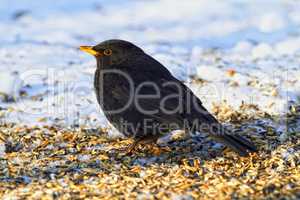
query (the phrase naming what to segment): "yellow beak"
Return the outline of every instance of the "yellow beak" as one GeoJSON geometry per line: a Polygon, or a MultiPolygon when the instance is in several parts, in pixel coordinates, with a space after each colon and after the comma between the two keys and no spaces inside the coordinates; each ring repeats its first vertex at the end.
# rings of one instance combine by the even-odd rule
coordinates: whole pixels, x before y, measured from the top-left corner
{"type": "Polygon", "coordinates": [[[80,46],[79,50],[80,49],[82,51],[87,52],[87,53],[92,55],[95,56],[101,56],[102,54],[101,53],[96,51],[92,49],[92,46],[80,46]]]}

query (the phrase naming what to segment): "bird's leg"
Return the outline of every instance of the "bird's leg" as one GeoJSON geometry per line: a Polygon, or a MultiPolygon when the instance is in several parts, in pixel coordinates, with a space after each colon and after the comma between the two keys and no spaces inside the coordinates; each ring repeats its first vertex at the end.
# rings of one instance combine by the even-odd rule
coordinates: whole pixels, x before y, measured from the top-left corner
{"type": "Polygon", "coordinates": [[[139,145],[142,140],[143,142],[143,139],[141,138],[135,138],[133,142],[134,143],[132,143],[125,148],[124,151],[127,153],[125,154],[130,154],[135,150],[138,145],[138,143],[139,145]]]}
{"type": "Polygon", "coordinates": [[[167,151],[169,150],[165,148],[161,149],[156,143],[159,136],[150,136],[152,137],[136,138],[134,139],[133,143],[127,146],[125,150],[126,152],[126,154],[131,154],[136,148],[139,144],[148,145],[146,146],[151,145],[151,148],[149,148],[150,153],[152,153],[156,155],[160,155],[164,150],[168,150],[167,151]]]}
{"type": "Polygon", "coordinates": [[[157,139],[157,137],[152,137],[154,138],[150,137],[146,137],[148,138],[144,138],[142,141],[143,144],[146,145],[156,143],[157,139]]]}
{"type": "Polygon", "coordinates": [[[132,144],[128,145],[126,149],[127,154],[128,153],[132,153],[138,145],[140,143],[141,139],[135,139],[132,144]]]}
{"type": "Polygon", "coordinates": [[[159,135],[156,136],[148,137],[143,140],[142,139],[142,143],[146,145],[150,145],[151,148],[149,148],[150,153],[157,155],[159,155],[165,151],[169,151],[170,150],[166,147],[160,147],[157,143],[157,141],[159,137],[159,135]]]}
{"type": "MultiPolygon", "coordinates": [[[[156,144],[157,138],[159,137],[144,137],[140,138],[135,138],[133,143],[129,145],[128,146],[126,149],[126,154],[131,154],[136,148],[139,144],[142,144],[146,146],[147,144],[147,146],[151,144],[156,144]]],[[[159,147],[155,146],[151,146],[151,152],[157,154],[159,147]]]]}

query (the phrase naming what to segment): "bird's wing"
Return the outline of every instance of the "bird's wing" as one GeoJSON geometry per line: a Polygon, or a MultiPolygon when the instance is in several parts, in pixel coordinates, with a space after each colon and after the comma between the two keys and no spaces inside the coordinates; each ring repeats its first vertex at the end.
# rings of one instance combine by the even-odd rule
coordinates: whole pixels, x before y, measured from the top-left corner
{"type": "MultiPolygon", "coordinates": [[[[195,113],[192,104],[196,104],[200,109],[206,111],[203,107],[201,102],[193,93],[190,89],[177,79],[161,64],[150,56],[146,55],[144,56],[139,56],[139,58],[134,60],[134,62],[128,61],[120,65],[113,67],[119,69],[128,74],[134,84],[135,90],[137,92],[134,97],[135,100],[138,99],[138,104],[146,117],[151,117],[157,119],[161,123],[175,123],[182,124],[185,118],[191,118],[195,113]],[[136,95],[148,95],[149,98],[142,98],[136,95]],[[155,112],[146,112],[148,111],[157,111],[155,112]],[[155,94],[159,94],[156,97],[155,94]]],[[[120,85],[118,90],[116,98],[124,98],[124,96],[128,96],[133,91],[129,91],[128,87],[120,85]]]]}
{"type": "MultiPolygon", "coordinates": [[[[176,113],[167,113],[162,111],[161,107],[161,100],[160,95],[156,97],[154,92],[150,91],[150,88],[145,87],[141,88],[140,92],[139,97],[135,93],[133,98],[129,95],[133,95],[132,94],[130,89],[124,85],[120,85],[113,93],[113,98],[121,101],[130,99],[132,98],[131,104],[126,110],[131,115],[126,116],[127,120],[137,122],[143,120],[154,119],[155,122],[167,124],[176,123],[182,125],[182,117],[176,113]]],[[[175,110],[176,103],[172,103],[168,103],[165,107],[166,110],[175,110]]]]}

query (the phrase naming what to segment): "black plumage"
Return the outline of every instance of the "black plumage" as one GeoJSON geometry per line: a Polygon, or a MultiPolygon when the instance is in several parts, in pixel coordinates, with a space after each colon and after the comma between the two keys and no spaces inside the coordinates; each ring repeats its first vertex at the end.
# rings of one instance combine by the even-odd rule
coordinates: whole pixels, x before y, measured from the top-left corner
{"type": "Polygon", "coordinates": [[[97,99],[107,118],[116,128],[126,136],[134,138],[137,143],[144,140],[149,140],[155,142],[157,138],[165,133],[175,129],[183,129],[190,132],[201,131],[208,132],[212,138],[228,146],[241,155],[247,155],[248,152],[256,151],[255,145],[241,136],[232,134],[219,123],[203,106],[201,102],[188,87],[174,77],[165,67],[134,44],[123,40],[108,40],[92,47],[82,45],[81,50],[85,51],[95,56],[97,61],[97,67],[95,75],[94,84],[97,99]]]}

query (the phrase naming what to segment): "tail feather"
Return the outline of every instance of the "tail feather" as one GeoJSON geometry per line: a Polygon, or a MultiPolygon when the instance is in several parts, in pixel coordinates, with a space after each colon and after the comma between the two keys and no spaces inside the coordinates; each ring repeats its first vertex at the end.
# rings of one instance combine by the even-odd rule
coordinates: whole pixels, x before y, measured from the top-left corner
{"type": "Polygon", "coordinates": [[[247,140],[241,136],[235,135],[228,135],[226,134],[222,136],[218,136],[216,139],[232,149],[238,153],[240,154],[238,155],[244,156],[248,155],[249,152],[255,152],[256,150],[256,149],[255,145],[251,143],[247,140]]]}
{"type": "Polygon", "coordinates": [[[222,128],[223,132],[220,132],[219,130],[213,134],[213,138],[229,147],[238,153],[240,154],[238,155],[244,156],[248,155],[249,152],[256,152],[257,150],[256,146],[250,141],[239,135],[235,135],[231,134],[228,130],[223,129],[222,128]]]}
{"type": "MultiPolygon", "coordinates": [[[[197,131],[202,131],[209,132],[211,137],[229,147],[238,153],[240,154],[238,155],[244,156],[248,155],[249,152],[256,152],[257,150],[256,146],[250,141],[239,135],[233,134],[221,124],[218,121],[215,117],[208,113],[208,114],[204,115],[202,112],[199,118],[204,122],[205,122],[210,125],[209,130],[205,129],[205,125],[204,127],[204,131],[203,129],[201,129],[197,131]]],[[[208,111],[203,107],[202,107],[203,111],[208,111]]]]}

